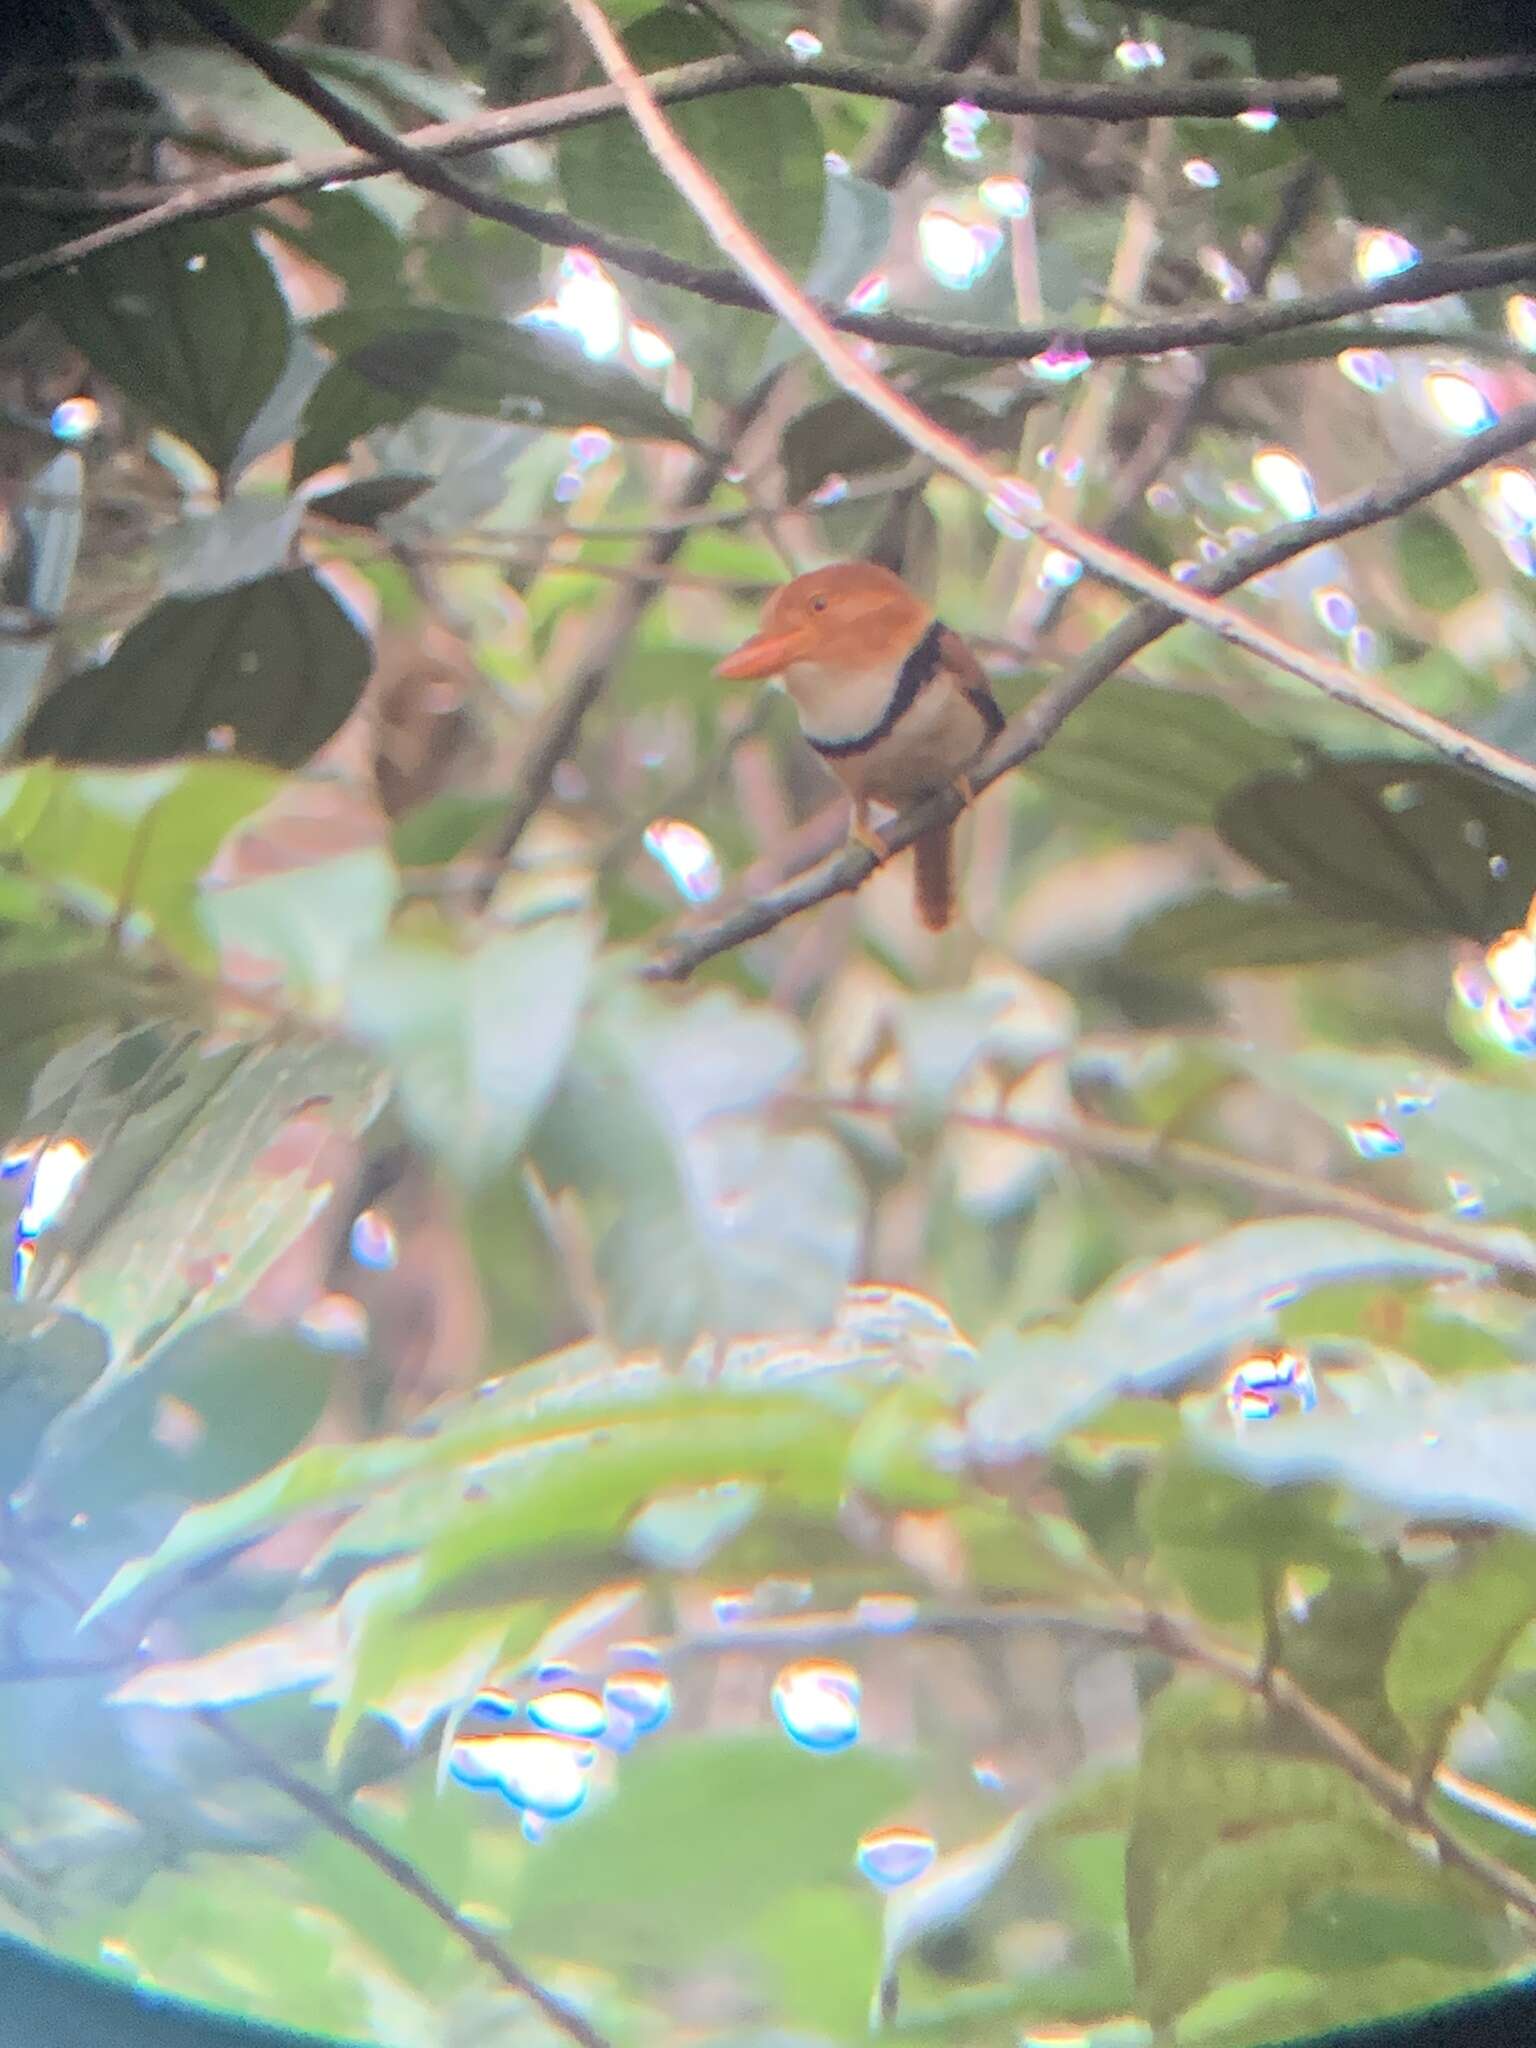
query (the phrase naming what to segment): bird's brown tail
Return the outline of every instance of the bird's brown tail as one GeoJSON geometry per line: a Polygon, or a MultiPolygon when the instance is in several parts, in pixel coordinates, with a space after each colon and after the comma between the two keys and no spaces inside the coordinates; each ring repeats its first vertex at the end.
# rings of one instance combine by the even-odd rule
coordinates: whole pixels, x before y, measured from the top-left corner
{"type": "Polygon", "coordinates": [[[915,899],[919,920],[927,930],[936,932],[944,930],[952,921],[954,910],[953,826],[947,823],[928,832],[915,841],[915,899]]]}

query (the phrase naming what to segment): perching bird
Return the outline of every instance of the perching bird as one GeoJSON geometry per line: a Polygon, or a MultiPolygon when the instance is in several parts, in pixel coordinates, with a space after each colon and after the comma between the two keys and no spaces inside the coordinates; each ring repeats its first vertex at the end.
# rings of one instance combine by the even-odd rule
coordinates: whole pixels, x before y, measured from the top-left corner
{"type": "MultiPolygon", "coordinates": [[[[884,859],[890,851],[868,820],[871,801],[900,809],[951,783],[969,800],[972,792],[963,772],[1005,722],[976,658],[961,638],[938,621],[931,608],[890,571],[869,563],[842,563],[802,574],[777,591],[767,603],[761,630],[717,666],[716,675],[734,681],[781,675],[795,704],[803,736],[848,789],[854,808],[851,836],[884,859]]],[[[954,916],[952,823],[945,823],[916,840],[916,912],[928,930],[943,930],[954,916]]]]}

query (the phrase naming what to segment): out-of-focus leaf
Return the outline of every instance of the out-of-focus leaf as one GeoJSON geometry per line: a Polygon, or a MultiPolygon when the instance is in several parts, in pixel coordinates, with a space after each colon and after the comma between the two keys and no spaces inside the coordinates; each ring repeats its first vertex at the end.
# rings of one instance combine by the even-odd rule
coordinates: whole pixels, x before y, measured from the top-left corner
{"type": "Polygon", "coordinates": [[[227,220],[166,227],[127,246],[100,252],[48,278],[44,291],[49,313],[96,369],[153,419],[189,443],[220,474],[228,474],[247,428],[277,383],[288,360],[291,330],[285,298],[249,227],[227,220]]]}
{"type": "MultiPolygon", "coordinates": [[[[901,467],[910,457],[910,445],[859,401],[841,394],[813,404],[788,424],[779,447],[786,474],[786,492],[792,503],[802,501],[830,475],[852,477],[901,467]]],[[[963,394],[942,394],[926,407],[931,417],[979,449],[995,449],[1018,443],[1018,415],[996,415],[963,394]]]]}
{"type": "Polygon", "coordinates": [[[394,306],[348,309],[315,321],[313,331],[340,358],[314,392],[303,420],[295,461],[296,479],[337,460],[357,435],[402,418],[419,405],[543,428],[572,428],[594,423],[621,437],[691,442],[689,425],[635,376],[586,358],[568,337],[481,316],[435,308],[394,306]]]}
{"type": "Polygon", "coordinates": [[[593,962],[593,932],[584,918],[561,917],[488,936],[468,950],[448,936],[391,939],[352,967],[347,1002],[350,1023],[394,1067],[405,1117],[422,1139],[469,1181],[482,1180],[517,1154],[559,1079],[575,1033],[593,962]]]}
{"type": "MultiPolygon", "coordinates": [[[[804,290],[812,299],[840,303],[867,274],[875,270],[890,241],[892,205],[887,189],[851,171],[828,169],[825,181],[820,236],[814,257],[804,279],[804,290]]],[[[801,347],[798,337],[782,325],[771,337],[759,368],[760,376],[768,376],[792,359],[801,347]]]]}
{"type": "Polygon", "coordinates": [[[1449,612],[1478,593],[1478,578],[1461,542],[1448,524],[1422,506],[1395,521],[1391,529],[1403,585],[1416,602],[1436,612],[1449,612]]]}
{"type": "Polygon", "coordinates": [[[1226,1625],[1254,1623],[1264,1615],[1266,1588],[1290,1566],[1311,1565],[1341,1573],[1355,1560],[1354,1546],[1331,1524],[1325,1490],[1293,1488],[1269,1493],[1229,1472],[1211,1469],[1177,1453],[1151,1473],[1138,1501],[1140,1520],[1163,1568],[1171,1574],[1197,1611],[1226,1625]]]}
{"type": "Polygon", "coordinates": [[[278,572],[209,596],[165,599],[131,629],[104,663],[74,673],[48,698],[22,734],[23,756],[122,766],[205,755],[210,746],[285,768],[302,763],[330,738],[355,706],[372,665],[369,643],[314,571],[304,568],[278,572]]]}
{"type": "Polygon", "coordinates": [[[407,505],[431,486],[431,477],[412,475],[391,475],[367,478],[318,495],[308,500],[308,510],[343,523],[373,527],[383,518],[407,505]]]}
{"type": "Polygon", "coordinates": [[[0,1304],[0,1488],[7,1496],[22,1479],[46,1427],[63,1407],[86,1391],[107,1364],[107,1345],[104,1333],[82,1317],[7,1301],[0,1304]]]}
{"type": "MultiPolygon", "coordinates": [[[[794,275],[803,276],[819,244],[825,180],[820,133],[806,100],[795,90],[756,88],[673,108],[667,116],[688,149],[710,169],[741,218],[794,275]]],[[[558,147],[559,180],[573,214],[697,264],[718,266],[719,250],[631,126],[606,123],[562,134],[558,147]]],[[[757,375],[772,334],[764,316],[709,304],[673,288],[626,281],[626,297],[671,338],[699,381],[720,396],[744,389],[757,375]]],[[[680,8],[665,7],[644,15],[624,36],[628,53],[643,72],[722,54],[729,46],[717,26],[680,8]]]]}
{"type": "Polygon", "coordinates": [[[810,1756],[782,1739],[701,1737],[627,1757],[612,1802],[542,1844],[536,1865],[528,1868],[512,1910],[511,1941],[535,1952],[547,1948],[627,1969],[686,1964],[744,1932],[791,1887],[843,1880],[859,1833],[889,1813],[908,1789],[908,1770],[896,1754],[855,1749],[833,1758],[810,1756]]]}
{"type": "Polygon", "coordinates": [[[120,911],[146,922],[163,942],[199,967],[212,961],[198,909],[198,887],[206,867],[229,834],[272,796],[279,784],[274,772],[251,763],[213,759],[166,770],[119,772],[74,771],[41,764],[29,770],[25,817],[16,815],[16,839],[26,867],[105,916],[120,911]]]}
{"type": "Polygon", "coordinates": [[[1457,933],[1487,941],[1523,919],[1536,885],[1536,809],[1527,798],[1489,785],[1445,763],[1406,763],[1400,758],[1318,757],[1301,773],[1262,775],[1230,793],[1217,815],[1217,829],[1233,850],[1316,909],[1405,931],[1457,933]]]}
{"type": "Polygon", "coordinates": [[[163,534],[159,542],[166,595],[190,597],[226,590],[277,572],[285,566],[298,530],[301,507],[295,502],[279,498],[249,496],[230,499],[213,511],[183,520],[163,534]]]}
{"type": "Polygon", "coordinates": [[[1482,1211],[1495,1216],[1536,1203],[1536,1092],[1484,1082],[1417,1058],[1317,1047],[1296,1052],[1236,1051],[1233,1061],[1266,1087],[1340,1128],[1364,1121],[1383,1120],[1403,1143],[1402,1166],[1426,1174],[1426,1207],[1446,1200],[1444,1176],[1453,1175],[1468,1183],[1482,1211]]]}
{"type": "Polygon", "coordinates": [[[901,1956],[930,1933],[961,1920],[995,1886],[1017,1857],[1028,1831],[1028,1817],[1018,1812],[981,1840],[939,1856],[924,1874],[890,1894],[885,1907],[882,1967],[882,2003],[891,2002],[894,1974],[901,1956]]]}
{"type": "Polygon", "coordinates": [[[221,949],[236,948],[249,959],[266,963],[290,989],[302,989],[327,1013],[342,1006],[350,969],[381,944],[399,891],[398,872],[382,847],[361,847],[326,860],[203,891],[202,914],[221,949]]]}
{"type": "Polygon", "coordinates": [[[1536,1369],[1470,1376],[1410,1394],[1383,1387],[1362,1388],[1350,1413],[1278,1418],[1238,1437],[1212,1426],[1202,1434],[1208,1454],[1266,1484],[1289,1484],[1311,1479],[1334,1479],[1370,1499],[1416,1516],[1502,1524],[1536,1533],[1536,1492],[1531,1479],[1536,1452],[1536,1369]]]}
{"type": "Polygon", "coordinates": [[[1402,931],[1320,912],[1279,887],[1231,894],[1215,889],[1160,911],[1133,927],[1121,952],[1127,964],[1143,972],[1184,976],[1298,966],[1357,959],[1403,944],[1402,931]]]}
{"type": "Polygon", "coordinates": [[[1503,1532],[1474,1550],[1450,1576],[1429,1581],[1404,1619],[1385,1670],[1386,1696],[1426,1760],[1435,1757],[1460,1711],[1480,1706],[1515,1642],[1536,1615],[1536,1546],[1528,1537],[1503,1532]]]}
{"type": "Polygon", "coordinates": [[[137,1119],[132,1090],[123,1102],[112,1098],[109,1054],[105,1088],[98,1100],[103,1139],[98,1144],[78,1098],[68,1103],[68,1124],[89,1153],[74,1202],[59,1222],[53,1299],[98,1321],[111,1338],[111,1367],[51,1429],[39,1475],[67,1455],[78,1456],[107,1403],[168,1339],[236,1303],[330,1198],[330,1186],[311,1177],[331,1134],[362,1130],[381,1104],[379,1071],[355,1048],[342,1042],[266,1042],[200,1060],[195,1045],[146,1069],[137,1119]]]}
{"type": "Polygon", "coordinates": [[[974,1453],[982,1462],[1010,1461],[1027,1450],[1043,1448],[1118,1390],[1166,1388],[1229,1345],[1258,1341],[1273,1332],[1276,1303],[1321,1285],[1371,1275],[1389,1279],[1435,1278],[1480,1271],[1476,1263],[1388,1236],[1365,1226],[1317,1218],[1297,1217],[1246,1224],[1154,1264],[1133,1268],[1095,1295],[1068,1330],[997,1331],[986,1341],[979,1367],[987,1389],[971,1406],[968,1423],[974,1453]]]}
{"type": "Polygon", "coordinates": [[[851,1271],[860,1220],[857,1191],[841,1151],[820,1133],[787,1134],[765,1128],[757,1113],[800,1061],[798,1037],[782,1016],[713,993],[682,1006],[662,1003],[642,990],[613,988],[583,1032],[537,1143],[537,1158],[550,1183],[579,1191],[595,1238],[597,1270],[611,1327],[620,1344],[681,1349],[703,1331],[718,1337],[826,1326],[851,1271]]]}
{"type": "Polygon", "coordinates": [[[52,457],[23,487],[14,517],[10,550],[0,570],[0,617],[16,620],[14,639],[9,630],[0,634],[0,746],[7,745],[30,712],[53,655],[49,628],[62,614],[73,576],[83,526],[82,499],[84,469],[79,455],[65,450],[52,457]]]}
{"type": "Polygon", "coordinates": [[[343,1656],[340,1609],[334,1605],[284,1621],[199,1656],[147,1665],[122,1682],[111,1696],[115,1704],[181,1709],[228,1706],[318,1684],[332,1673],[343,1656]]]}
{"type": "Polygon", "coordinates": [[[1159,827],[1192,823],[1209,824],[1228,795],[1252,778],[1284,768],[1295,750],[1283,737],[1260,728],[1217,698],[1190,691],[1113,680],[1099,689],[1031,762],[1028,772],[1049,790],[1106,812],[1123,822],[1159,827]]]}
{"type": "Polygon", "coordinates": [[[1263,1971],[1222,1983],[1181,2014],[1175,2037],[1179,2048],[1268,2048],[1276,2041],[1315,2035],[1377,2021],[1391,2023],[1486,1984],[1488,1970],[1452,1970],[1435,1962],[1404,1956],[1386,1964],[1316,1973],[1292,1966],[1263,1971]]]}
{"type": "Polygon", "coordinates": [[[832,1329],[816,1339],[738,1342],[720,1355],[706,1342],[678,1370],[654,1358],[616,1359],[593,1342],[575,1345],[430,1410],[401,1435],[349,1445],[321,1444],[302,1451],[238,1492],[185,1513],[151,1556],[125,1563],[96,1604],[102,1612],[149,1584],[309,1512],[363,1506],[332,1542],[338,1554],[387,1554],[422,1542],[462,1508],[464,1475],[500,1459],[506,1476],[529,1445],[535,1455],[560,1456],[590,1433],[708,1387],[739,1397],[776,1390],[825,1399],[842,1412],[853,1394],[886,1385],[915,1370],[959,1395],[971,1385],[972,1353],[948,1319],[923,1297],[888,1288],[853,1289],[832,1329]]]}

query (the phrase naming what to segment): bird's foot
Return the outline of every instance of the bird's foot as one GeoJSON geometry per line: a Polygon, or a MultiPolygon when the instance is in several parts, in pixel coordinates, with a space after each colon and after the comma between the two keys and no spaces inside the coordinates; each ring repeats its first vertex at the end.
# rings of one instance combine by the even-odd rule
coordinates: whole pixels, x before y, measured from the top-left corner
{"type": "Polygon", "coordinates": [[[893,852],[887,842],[867,816],[856,810],[849,826],[848,841],[863,848],[871,854],[878,864],[883,864],[891,858],[893,852]]]}

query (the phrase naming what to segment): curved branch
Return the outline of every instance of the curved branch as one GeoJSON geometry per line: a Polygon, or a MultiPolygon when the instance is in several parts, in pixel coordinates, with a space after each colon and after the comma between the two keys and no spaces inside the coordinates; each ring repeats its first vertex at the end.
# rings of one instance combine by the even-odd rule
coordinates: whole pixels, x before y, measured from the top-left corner
{"type": "MultiPolygon", "coordinates": [[[[1289,523],[1234,549],[1219,561],[1203,567],[1186,587],[1221,594],[1324,543],[1384,522],[1476,471],[1479,467],[1536,439],[1536,407],[1523,407],[1483,434],[1431,462],[1411,468],[1393,482],[1372,487],[1302,521],[1289,523]]],[[[1140,604],[1013,718],[971,775],[977,793],[1039,751],[1094,689],[1142,649],[1181,621],[1181,614],[1157,601],[1140,604]]],[[[867,849],[855,843],[819,867],[743,905],[715,923],[681,935],[642,971],[651,979],[684,979],[706,960],[765,933],[797,913],[860,886],[877,865],[867,849]]],[[[1430,719],[1449,744],[1425,741],[1460,765],[1526,790],[1533,785],[1529,765],[1430,719]]],[[[933,825],[955,818],[961,807],[955,794],[944,790],[881,829],[892,852],[901,850],[933,825]]],[[[1353,694],[1343,700],[1379,714],[1380,691],[1351,677],[1353,694]]],[[[1415,724],[1402,727],[1423,739],[1415,724]]]]}

